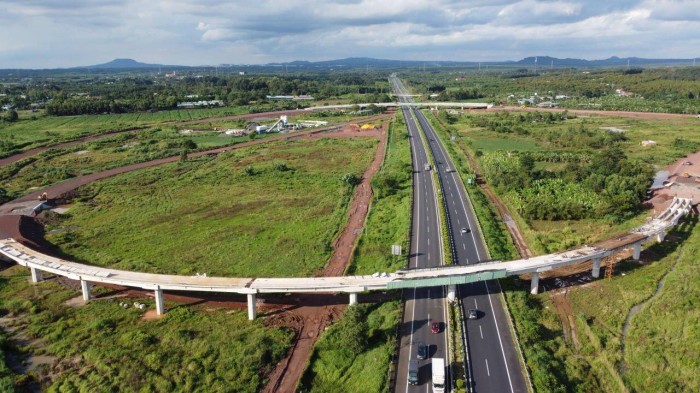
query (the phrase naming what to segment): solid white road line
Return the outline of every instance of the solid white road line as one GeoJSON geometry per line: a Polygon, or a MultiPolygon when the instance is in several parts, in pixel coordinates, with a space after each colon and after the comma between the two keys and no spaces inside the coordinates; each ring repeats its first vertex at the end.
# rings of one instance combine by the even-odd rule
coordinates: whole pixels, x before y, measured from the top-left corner
{"type": "MultiPolygon", "coordinates": [[[[410,358],[412,355],[413,340],[413,336],[415,329],[415,314],[416,292],[416,288],[414,288],[413,295],[412,319],[411,330],[410,344],[409,351],[409,364],[410,362],[410,358]]],[[[406,385],[406,393],[408,393],[410,384],[409,386],[408,382],[406,385]]]]}
{"type": "Polygon", "coordinates": [[[497,321],[495,317],[495,313],[493,303],[491,299],[491,295],[486,281],[484,281],[485,286],[487,291],[488,297],[491,307],[493,320],[496,327],[496,330],[500,345],[506,370],[510,388],[511,393],[514,393],[514,390],[505,354],[502,341],[499,327],[497,321]]]}

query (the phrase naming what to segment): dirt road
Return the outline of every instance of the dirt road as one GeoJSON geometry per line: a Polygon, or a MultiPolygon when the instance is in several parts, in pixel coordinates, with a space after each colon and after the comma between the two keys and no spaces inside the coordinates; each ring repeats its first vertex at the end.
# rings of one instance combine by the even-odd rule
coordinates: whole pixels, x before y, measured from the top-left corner
{"type": "MultiPolygon", "coordinates": [[[[284,314],[284,319],[289,323],[282,323],[273,319],[272,323],[281,324],[298,329],[294,344],[287,357],[280,362],[270,376],[268,384],[262,392],[269,393],[295,391],[298,382],[301,377],[314,345],[321,334],[330,323],[341,315],[345,308],[345,304],[327,305],[321,307],[305,306],[284,314]]],[[[385,122],[379,132],[380,140],[374,160],[365,171],[362,177],[361,183],[357,186],[349,208],[347,224],[336,240],[333,253],[320,276],[338,276],[343,275],[351,260],[356,242],[365,222],[372,196],[371,179],[380,169],[386,148],[388,133],[388,128],[385,122]]],[[[350,135],[364,136],[369,134],[362,132],[358,133],[350,131],[350,135]]],[[[339,135],[348,133],[348,131],[342,131],[339,135]]]]}

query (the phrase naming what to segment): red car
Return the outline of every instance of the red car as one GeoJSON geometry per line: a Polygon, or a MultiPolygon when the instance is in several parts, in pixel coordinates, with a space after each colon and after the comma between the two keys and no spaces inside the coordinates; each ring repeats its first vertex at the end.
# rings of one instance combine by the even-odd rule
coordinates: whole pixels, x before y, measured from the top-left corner
{"type": "Polygon", "coordinates": [[[439,333],[440,333],[440,322],[432,322],[431,325],[431,332],[436,334],[439,333]]]}

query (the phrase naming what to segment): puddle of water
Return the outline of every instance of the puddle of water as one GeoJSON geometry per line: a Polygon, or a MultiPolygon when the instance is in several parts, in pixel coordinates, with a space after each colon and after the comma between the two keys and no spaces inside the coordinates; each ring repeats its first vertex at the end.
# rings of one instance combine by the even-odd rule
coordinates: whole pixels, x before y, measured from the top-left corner
{"type": "Polygon", "coordinates": [[[663,188],[664,184],[663,184],[668,178],[670,174],[670,172],[665,170],[661,170],[656,173],[651,188],[652,190],[655,189],[663,188]]]}

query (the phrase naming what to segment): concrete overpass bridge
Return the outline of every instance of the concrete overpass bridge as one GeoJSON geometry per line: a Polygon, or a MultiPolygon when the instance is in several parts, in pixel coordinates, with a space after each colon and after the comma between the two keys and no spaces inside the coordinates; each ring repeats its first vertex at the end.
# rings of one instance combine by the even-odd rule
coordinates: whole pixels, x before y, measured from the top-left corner
{"type": "MultiPolygon", "coordinates": [[[[424,103],[418,102],[392,102],[390,103],[371,103],[349,104],[330,105],[322,106],[315,106],[304,109],[308,111],[328,110],[345,109],[352,109],[355,105],[361,108],[365,108],[371,105],[374,105],[381,108],[398,107],[411,107],[428,108],[441,107],[467,109],[490,109],[494,104],[486,103],[451,102],[428,102],[424,103]]],[[[398,97],[411,97],[411,95],[402,95],[398,97]]]]}
{"type": "Polygon", "coordinates": [[[12,239],[0,240],[0,255],[30,269],[32,282],[37,283],[43,279],[44,272],[80,281],[83,298],[87,303],[91,298],[91,284],[96,283],[106,283],[155,291],[156,309],[159,315],[165,313],[163,301],[163,290],[246,294],[248,299],[248,313],[251,320],[256,317],[256,294],[272,293],[344,292],[350,294],[350,304],[356,303],[358,293],[368,291],[419,287],[448,286],[448,298],[455,298],[455,285],[479,281],[483,281],[515,275],[531,274],[531,293],[537,293],[539,285],[539,274],[560,267],[588,260],[592,260],[592,275],[599,278],[601,259],[622,250],[632,248],[634,260],[639,259],[642,245],[650,241],[663,241],[667,232],[692,209],[692,199],[675,198],[670,206],[654,219],[618,238],[563,252],[506,262],[498,261],[476,264],[425,269],[401,270],[391,273],[379,273],[369,276],[312,277],[308,278],[238,278],[186,276],[133,272],[85,265],[50,256],[32,249],[12,239]]]}

